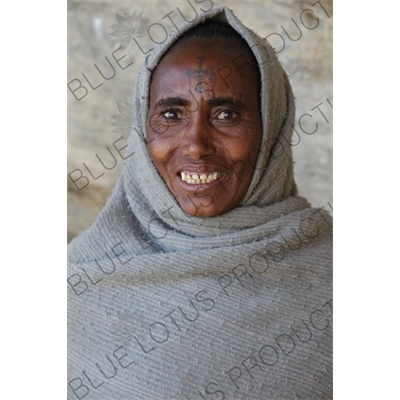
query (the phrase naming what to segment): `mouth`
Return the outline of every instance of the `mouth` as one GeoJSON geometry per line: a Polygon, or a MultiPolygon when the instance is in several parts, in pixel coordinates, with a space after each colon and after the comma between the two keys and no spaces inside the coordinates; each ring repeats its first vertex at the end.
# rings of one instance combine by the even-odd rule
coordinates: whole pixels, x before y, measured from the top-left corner
{"type": "Polygon", "coordinates": [[[213,172],[209,173],[197,172],[183,172],[183,171],[178,174],[179,177],[180,175],[181,180],[191,185],[207,184],[219,180],[217,179],[221,176],[221,172],[213,172]]]}

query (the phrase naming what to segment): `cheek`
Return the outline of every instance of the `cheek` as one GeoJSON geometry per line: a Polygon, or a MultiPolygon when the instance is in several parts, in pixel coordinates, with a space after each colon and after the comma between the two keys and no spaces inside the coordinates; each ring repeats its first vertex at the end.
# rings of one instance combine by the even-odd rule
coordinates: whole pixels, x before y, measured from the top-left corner
{"type": "Polygon", "coordinates": [[[249,144],[247,150],[246,148],[247,163],[250,169],[253,171],[256,165],[261,143],[261,135],[258,137],[254,138],[254,140],[250,143],[249,144]]]}
{"type": "Polygon", "coordinates": [[[168,149],[164,146],[161,145],[155,141],[152,141],[148,146],[148,151],[151,159],[159,171],[160,173],[160,166],[162,169],[162,167],[168,159],[168,149]]]}
{"type": "Polygon", "coordinates": [[[154,139],[150,139],[147,147],[149,155],[152,161],[159,173],[167,184],[169,187],[173,179],[174,174],[172,166],[173,160],[173,155],[176,149],[174,143],[170,140],[164,140],[160,138],[155,137],[154,139]]]}
{"type": "Polygon", "coordinates": [[[148,139],[147,148],[149,155],[151,159],[160,173],[162,172],[160,169],[166,162],[169,158],[170,151],[170,147],[164,140],[159,140],[156,136],[148,135],[148,139]]]}
{"type": "Polygon", "coordinates": [[[231,146],[231,150],[232,158],[240,161],[246,165],[246,169],[252,173],[255,167],[260,147],[261,139],[261,133],[257,134],[250,134],[247,131],[245,135],[246,139],[244,140],[240,140],[231,146]]]}

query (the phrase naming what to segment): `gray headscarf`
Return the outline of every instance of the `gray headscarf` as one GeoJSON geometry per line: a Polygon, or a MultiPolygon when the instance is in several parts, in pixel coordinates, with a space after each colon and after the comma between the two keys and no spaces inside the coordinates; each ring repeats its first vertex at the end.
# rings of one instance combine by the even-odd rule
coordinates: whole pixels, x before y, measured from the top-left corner
{"type": "Polygon", "coordinates": [[[69,398],[118,399],[200,399],[332,398],[332,346],[331,219],[328,213],[311,207],[305,199],[296,195],[290,142],[294,125],[295,105],[290,83],[270,44],[245,27],[225,6],[210,10],[173,33],[149,54],[138,76],[134,94],[134,129],[128,143],[125,164],[116,188],[94,225],[69,245],[68,300],[69,347],[68,384],[69,398]],[[261,72],[262,142],[254,174],[246,196],[238,207],[220,216],[209,218],[190,217],[182,210],[151,161],[146,148],[146,125],[151,75],[161,58],[178,38],[190,29],[210,18],[226,21],[243,37],[255,55],[261,72]]]}

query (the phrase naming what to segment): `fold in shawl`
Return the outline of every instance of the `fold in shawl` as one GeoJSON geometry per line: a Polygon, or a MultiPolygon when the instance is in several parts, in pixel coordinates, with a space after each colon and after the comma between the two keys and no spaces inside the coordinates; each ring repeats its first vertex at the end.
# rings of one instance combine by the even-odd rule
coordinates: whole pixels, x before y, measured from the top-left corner
{"type": "Polygon", "coordinates": [[[331,275],[332,225],[330,215],[323,210],[311,208],[307,200],[298,196],[293,176],[293,163],[290,145],[295,115],[294,99],[288,78],[270,45],[246,27],[224,6],[202,14],[194,21],[174,32],[149,54],[138,76],[134,93],[134,128],[128,142],[125,164],[115,190],[93,226],[69,244],[68,289],[68,398],[105,399],[247,399],[332,398],[332,286],[331,275]],[[225,20],[246,40],[255,55],[261,74],[262,142],[253,178],[246,196],[238,207],[220,216],[209,218],[196,218],[184,213],[157,171],[147,152],[145,132],[151,75],[163,55],[182,34],[209,18],[225,20]]]}

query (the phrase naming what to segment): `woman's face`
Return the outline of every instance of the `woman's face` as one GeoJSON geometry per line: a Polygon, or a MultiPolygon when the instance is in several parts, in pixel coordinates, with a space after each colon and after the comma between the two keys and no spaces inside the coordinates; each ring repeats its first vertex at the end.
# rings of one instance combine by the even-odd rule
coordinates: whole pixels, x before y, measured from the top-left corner
{"type": "Polygon", "coordinates": [[[188,214],[199,217],[212,217],[225,213],[238,205],[244,197],[250,184],[260,145],[262,128],[260,112],[260,82],[246,52],[234,47],[231,42],[220,39],[207,42],[199,38],[195,38],[168,53],[157,67],[151,82],[149,112],[147,122],[147,135],[148,149],[151,159],[181,207],[188,214]]]}

